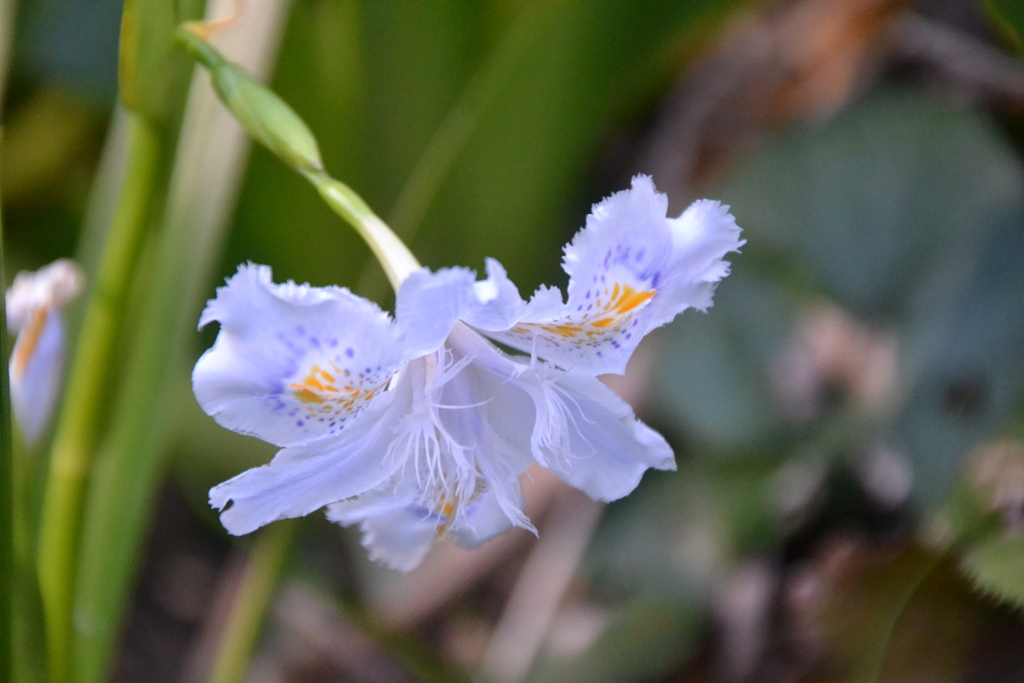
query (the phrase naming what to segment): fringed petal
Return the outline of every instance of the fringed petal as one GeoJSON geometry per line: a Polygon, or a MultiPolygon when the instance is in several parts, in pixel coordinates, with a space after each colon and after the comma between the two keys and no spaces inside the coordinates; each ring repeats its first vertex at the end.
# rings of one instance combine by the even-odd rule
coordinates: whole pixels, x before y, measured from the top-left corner
{"type": "Polygon", "coordinates": [[[656,191],[649,176],[636,176],[630,190],[619,192],[595,205],[585,227],[565,249],[564,268],[570,277],[566,304],[557,290],[541,289],[533,296],[522,317],[506,330],[482,329],[496,340],[572,371],[584,374],[621,373],[640,339],[654,328],[664,324],[689,307],[706,310],[717,282],[728,273],[728,264],[722,260],[727,252],[737,250],[743,243],[733,217],[718,202],[698,201],[677,219],[666,218],[667,198],[656,191]]]}

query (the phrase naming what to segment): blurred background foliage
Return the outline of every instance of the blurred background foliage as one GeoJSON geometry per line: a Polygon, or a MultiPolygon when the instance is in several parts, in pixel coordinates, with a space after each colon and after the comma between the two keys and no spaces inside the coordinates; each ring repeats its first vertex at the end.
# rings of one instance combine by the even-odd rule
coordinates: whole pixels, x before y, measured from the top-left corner
{"type": "MultiPolygon", "coordinates": [[[[377,0],[291,0],[270,85],[311,125],[332,174],[350,184],[433,268],[499,258],[525,294],[541,283],[564,284],[558,250],[581,225],[590,204],[627,185],[631,174],[650,173],[677,213],[699,195],[730,203],[748,241],[708,315],[688,313],[644,342],[625,376],[608,382],[675,446],[680,472],[648,474],[634,496],[601,509],[539,471],[523,482],[541,538],[514,531],[471,554],[442,543],[416,572],[402,576],[367,563],[354,530],[341,531],[315,516],[303,522],[247,680],[256,681],[528,680],[533,681],[1018,681],[1024,674],[1024,378],[1024,67],[1018,57],[1021,5],[1011,0],[686,0],[377,0]]],[[[7,276],[73,253],[94,264],[96,244],[79,231],[97,211],[100,161],[117,93],[117,38],[122,4],[113,0],[24,0],[17,4],[17,23],[3,116],[4,244],[7,276]]],[[[110,675],[112,681],[203,681],[245,565],[248,539],[228,540],[205,502],[209,486],[272,457],[274,447],[220,429],[196,407],[188,382],[190,368],[217,330],[195,331],[180,330],[187,357],[168,354],[162,493],[145,502],[152,520],[110,675]]],[[[273,265],[276,280],[345,285],[390,305],[387,283],[365,247],[304,181],[261,148],[251,149],[223,247],[199,297],[180,302],[196,316],[218,282],[246,260],[273,265]]],[[[172,149],[185,90],[169,71],[162,134],[172,149]]],[[[135,299],[121,337],[130,341],[141,314],[135,299]]],[[[240,2],[240,12],[259,12],[256,2],[240,2]]]]}

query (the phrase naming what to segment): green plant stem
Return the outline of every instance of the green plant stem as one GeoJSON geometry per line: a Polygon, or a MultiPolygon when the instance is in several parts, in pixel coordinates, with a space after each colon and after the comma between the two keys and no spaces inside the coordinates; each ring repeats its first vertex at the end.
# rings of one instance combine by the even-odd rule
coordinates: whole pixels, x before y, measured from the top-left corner
{"type": "MultiPolygon", "coordinates": [[[[97,453],[87,493],[74,596],[74,624],[72,652],[75,683],[94,683],[105,679],[130,595],[142,541],[164,469],[175,403],[186,392],[177,390],[177,382],[187,382],[186,340],[192,338],[202,301],[210,290],[210,283],[244,168],[249,143],[232,118],[218,105],[206,79],[198,74],[192,79],[158,232],[148,244],[134,282],[142,302],[133,321],[133,333],[128,343],[120,387],[101,446],[97,453]]],[[[235,57],[261,75],[270,69],[287,4],[279,0],[267,0],[240,16],[235,30],[235,57]]],[[[210,12],[222,13],[231,6],[230,1],[211,4],[210,12]]]]}
{"type": "MultiPolygon", "coordinates": [[[[14,554],[16,550],[14,534],[14,499],[16,494],[11,434],[9,378],[5,368],[0,373],[0,679],[13,680],[13,651],[12,628],[13,624],[12,597],[14,586],[14,554]]],[[[8,357],[5,302],[0,300],[0,355],[5,361],[8,357]]],[[[0,222],[0,283],[6,283],[3,266],[3,251],[2,222],[0,222]]]]}
{"type": "Polygon", "coordinates": [[[261,630],[267,610],[276,591],[278,579],[292,543],[298,522],[294,520],[283,520],[273,524],[262,531],[253,548],[227,625],[218,648],[209,683],[239,683],[243,678],[256,640],[261,630]]]}
{"type": "Polygon", "coordinates": [[[353,190],[343,183],[331,177],[322,171],[313,171],[299,170],[314,186],[328,205],[352,226],[368,245],[381,264],[396,292],[402,281],[411,273],[421,266],[408,248],[353,190]]]}
{"type": "MultiPolygon", "coordinates": [[[[11,500],[13,546],[12,550],[13,570],[12,580],[13,594],[10,600],[12,656],[12,679],[18,683],[40,683],[45,680],[45,638],[38,585],[34,562],[35,555],[33,542],[35,532],[32,489],[37,473],[30,459],[31,455],[22,440],[12,433],[9,445],[11,462],[12,491],[11,500]]],[[[5,384],[8,376],[3,372],[5,384]]]]}
{"type": "Polygon", "coordinates": [[[71,616],[83,494],[103,417],[106,395],[103,388],[108,386],[116,339],[122,322],[126,298],[145,229],[147,211],[159,155],[159,142],[156,130],[141,116],[129,113],[128,166],[99,271],[90,296],[66,390],[64,402],[53,445],[40,527],[38,570],[45,617],[51,683],[63,683],[69,679],[71,616]]]}

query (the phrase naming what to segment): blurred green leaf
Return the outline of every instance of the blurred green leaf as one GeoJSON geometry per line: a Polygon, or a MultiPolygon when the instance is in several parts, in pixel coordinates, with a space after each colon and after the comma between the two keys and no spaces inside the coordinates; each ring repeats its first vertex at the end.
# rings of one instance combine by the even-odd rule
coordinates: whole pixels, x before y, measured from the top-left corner
{"type": "Polygon", "coordinates": [[[978,439],[993,432],[1009,418],[1024,389],[1024,253],[1024,209],[989,221],[995,226],[979,249],[950,249],[945,260],[919,289],[916,305],[905,326],[901,372],[906,398],[890,429],[891,440],[909,451],[915,474],[915,493],[929,506],[945,497],[965,458],[978,439]]]}
{"type": "Polygon", "coordinates": [[[1024,36],[1024,3],[1020,0],[984,0],[984,5],[992,17],[1010,39],[1019,52],[1024,47],[1022,40],[1024,36]]]}
{"type": "Polygon", "coordinates": [[[73,174],[83,172],[83,166],[91,161],[88,157],[88,152],[100,128],[98,112],[72,93],[58,88],[41,88],[14,110],[6,123],[3,141],[4,165],[2,171],[4,201],[8,209],[30,203],[52,203],[68,197],[69,179],[73,174]]]}
{"type": "Polygon", "coordinates": [[[779,343],[765,355],[741,351],[779,337],[778,326],[794,320],[762,313],[737,319],[729,335],[711,328],[748,307],[781,310],[825,296],[851,312],[859,323],[898,333],[897,405],[837,445],[840,450],[853,448],[866,428],[911,457],[916,496],[931,506],[946,495],[968,449],[1006,417],[1024,382],[1024,222],[1024,171],[1013,150],[986,118],[912,89],[884,89],[824,124],[804,124],[776,136],[736,169],[719,194],[736,207],[748,241],[735,273],[724,284],[709,321],[684,319],[676,325],[694,327],[667,349],[662,384],[671,383],[666,406],[678,405],[677,418],[692,433],[710,443],[735,446],[766,432],[770,415],[756,404],[769,401],[764,386],[780,370],[779,343]],[[775,284],[729,288],[744,269],[766,277],[775,284]]]}
{"type": "Polygon", "coordinates": [[[1017,606],[1024,606],[1024,537],[1015,536],[992,538],[970,549],[962,558],[961,567],[977,589],[1001,601],[1005,601],[1017,606]]]}
{"type": "MultiPolygon", "coordinates": [[[[15,644],[12,635],[13,619],[6,616],[12,614],[12,597],[15,589],[14,510],[13,501],[15,488],[12,473],[13,458],[11,432],[12,425],[10,417],[9,376],[4,372],[0,378],[0,493],[0,579],[0,616],[3,622],[0,626],[0,679],[15,680],[13,660],[15,644]]],[[[6,362],[8,358],[8,347],[5,304],[0,301],[0,359],[6,362]]],[[[2,226],[0,226],[0,282],[6,284],[4,273],[2,226]]]]}
{"type": "Polygon", "coordinates": [[[721,197],[734,206],[749,242],[744,251],[770,269],[772,256],[787,253],[797,257],[825,293],[864,317],[892,316],[902,310],[914,285],[933,274],[937,259],[972,247],[990,226],[992,219],[1013,211],[1024,194],[1024,173],[1013,151],[984,116],[959,109],[916,90],[888,89],[872,95],[826,124],[807,123],[777,135],[738,168],[720,190],[721,197]]]}
{"type": "Polygon", "coordinates": [[[658,417],[711,449],[699,449],[697,454],[735,452],[754,443],[771,444],[760,453],[770,455],[777,451],[783,425],[769,385],[769,379],[783,352],[783,346],[795,318],[795,306],[791,296],[770,279],[751,272],[744,255],[733,256],[734,272],[717,288],[715,305],[706,316],[691,311],[668,326],[657,336],[662,353],[652,389],[658,417]]]}
{"type": "Polygon", "coordinates": [[[656,590],[664,595],[676,595],[699,602],[707,599],[714,581],[739,558],[773,547],[785,532],[777,502],[777,465],[762,461],[724,459],[683,462],[678,472],[667,474],[648,474],[638,489],[628,498],[610,505],[588,551],[587,564],[593,579],[606,593],[634,595],[647,590],[656,590]]]}
{"type": "Polygon", "coordinates": [[[136,111],[154,120],[160,120],[165,110],[169,96],[176,91],[167,84],[168,70],[172,55],[174,32],[178,22],[176,15],[176,0],[125,0],[122,12],[120,32],[118,69],[119,95],[122,102],[128,109],[136,111]]]}

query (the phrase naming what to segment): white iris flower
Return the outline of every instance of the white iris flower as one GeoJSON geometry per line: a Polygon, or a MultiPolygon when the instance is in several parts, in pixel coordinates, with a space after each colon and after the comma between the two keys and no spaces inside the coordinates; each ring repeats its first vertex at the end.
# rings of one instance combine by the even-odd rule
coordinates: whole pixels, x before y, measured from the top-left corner
{"type": "Polygon", "coordinates": [[[524,512],[518,476],[534,461],[598,500],[611,501],[631,493],[647,468],[675,469],[673,452],[661,436],[637,420],[630,408],[595,377],[600,373],[621,373],[641,336],[689,308],[708,309],[716,283],[729,272],[723,255],[743,245],[735,220],[719,202],[700,200],[675,219],[666,218],[667,200],[646,176],[637,176],[631,188],[596,204],[586,226],[565,249],[564,267],[570,276],[567,303],[557,289],[543,288],[525,303],[497,260],[487,261],[487,280],[478,281],[469,269],[417,270],[398,290],[395,319],[345,288],[273,283],[268,266],[243,265],[208,305],[199,323],[220,322],[218,339],[195,366],[192,385],[200,405],[223,426],[284,447],[269,464],[249,470],[211,489],[210,498],[229,533],[245,534],[278,519],[301,516],[326,506],[328,518],[344,525],[360,522],[371,557],[401,571],[414,568],[437,537],[448,532],[460,544],[471,548],[514,526],[533,529],[524,512]],[[489,338],[529,355],[509,355],[498,349],[489,338]]]}
{"type": "Polygon", "coordinates": [[[17,334],[16,343],[9,360],[11,404],[15,420],[27,445],[33,446],[38,442],[50,420],[59,394],[63,373],[66,341],[61,309],[80,294],[84,284],[84,277],[78,266],[68,259],[60,259],[34,272],[19,272],[5,295],[5,301],[8,331],[17,334]]]}

